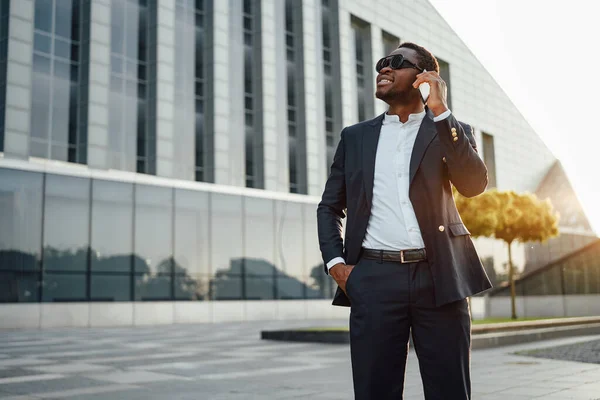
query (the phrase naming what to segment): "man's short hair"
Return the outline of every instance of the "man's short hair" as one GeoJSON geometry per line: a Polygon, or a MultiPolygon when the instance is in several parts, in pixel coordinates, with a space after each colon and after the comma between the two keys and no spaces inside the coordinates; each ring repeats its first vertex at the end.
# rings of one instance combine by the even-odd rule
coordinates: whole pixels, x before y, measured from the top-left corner
{"type": "Polygon", "coordinates": [[[437,60],[435,56],[429,51],[423,47],[411,42],[402,42],[397,48],[408,48],[414,50],[417,54],[417,62],[419,67],[424,69],[428,71],[434,71],[439,73],[439,65],[437,60]]]}

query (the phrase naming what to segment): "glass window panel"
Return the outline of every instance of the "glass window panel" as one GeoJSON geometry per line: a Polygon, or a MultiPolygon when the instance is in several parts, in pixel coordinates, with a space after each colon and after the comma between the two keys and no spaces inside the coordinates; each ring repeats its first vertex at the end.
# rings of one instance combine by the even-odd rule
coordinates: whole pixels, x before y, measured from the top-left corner
{"type": "Polygon", "coordinates": [[[42,302],[70,302],[87,301],[86,290],[86,276],[84,273],[78,274],[61,274],[49,273],[44,275],[42,287],[42,302]]]}
{"type": "Polygon", "coordinates": [[[38,54],[34,54],[33,57],[33,70],[35,73],[39,73],[49,75],[51,70],[51,67],[50,58],[43,55],[38,54]]]}
{"type": "Polygon", "coordinates": [[[280,299],[294,300],[295,299],[304,299],[305,284],[300,278],[292,277],[285,277],[281,276],[277,278],[277,298],[280,299]]]}
{"type": "Polygon", "coordinates": [[[171,289],[172,279],[170,275],[152,275],[144,274],[144,275],[135,275],[135,300],[139,301],[158,300],[171,300],[171,289]]]}
{"type": "MultiPolygon", "coordinates": [[[[39,284],[38,286],[39,273],[23,273],[15,271],[0,271],[0,303],[33,302],[38,302],[39,284]]],[[[6,254],[0,252],[0,266],[5,264],[8,261],[5,258],[6,254]]]]}
{"type": "MultiPolygon", "coordinates": [[[[48,139],[50,120],[50,111],[49,107],[50,101],[50,79],[46,76],[38,74],[34,74],[33,79],[32,98],[33,96],[32,107],[31,134],[33,138],[37,138],[48,139]]],[[[45,148],[42,153],[42,157],[47,157],[47,151],[45,148]]],[[[30,153],[33,155],[38,155],[33,152],[30,153]]]]}
{"type": "MultiPolygon", "coordinates": [[[[68,148],[67,146],[54,145],[51,146],[51,151],[50,158],[54,160],[69,161],[68,148]]],[[[68,131],[63,131],[67,134],[68,134],[68,131]]]]}
{"type": "Polygon", "coordinates": [[[208,278],[206,276],[187,275],[183,276],[175,276],[175,300],[187,300],[191,301],[198,300],[208,300],[209,292],[208,278]]]}
{"type": "Polygon", "coordinates": [[[172,189],[156,186],[136,185],[135,205],[135,240],[134,245],[136,262],[134,266],[136,273],[171,273],[171,263],[173,254],[172,247],[172,208],[173,204],[172,195],[172,189]]]}
{"type": "Polygon", "coordinates": [[[125,46],[124,52],[127,58],[138,60],[138,48],[139,40],[143,35],[140,34],[139,25],[139,18],[140,14],[138,5],[128,1],[125,4],[126,11],[125,38],[124,36],[125,46]]]}
{"type": "Polygon", "coordinates": [[[129,274],[117,275],[91,274],[91,301],[131,301],[131,277],[129,274]]]}
{"type": "Polygon", "coordinates": [[[35,0],[35,30],[41,30],[47,32],[51,32],[52,26],[53,0],[35,0]]]}
{"type": "Polygon", "coordinates": [[[258,198],[246,197],[244,200],[244,245],[245,249],[244,253],[246,262],[246,274],[253,275],[273,275],[275,267],[274,262],[274,204],[272,200],[258,198]]]}
{"type": "Polygon", "coordinates": [[[91,271],[107,271],[130,272],[132,267],[133,239],[133,184],[113,182],[99,180],[93,180],[91,242],[91,271]]]}
{"type": "Polygon", "coordinates": [[[319,272],[319,273],[306,277],[306,297],[310,299],[325,299],[333,297],[333,292],[332,283],[333,279],[322,271],[319,272]]]}
{"type": "Polygon", "coordinates": [[[33,139],[30,142],[30,155],[33,157],[48,158],[49,156],[49,147],[48,142],[44,141],[37,141],[33,139]]]}
{"type": "Polygon", "coordinates": [[[89,225],[90,183],[89,179],[46,174],[46,188],[44,218],[44,270],[49,271],[86,271],[89,241],[89,225]]]}
{"type": "Polygon", "coordinates": [[[223,273],[219,273],[210,281],[210,291],[212,300],[242,300],[242,278],[239,276],[231,275],[223,273]]]}
{"type": "Polygon", "coordinates": [[[43,177],[41,173],[36,173],[0,168],[0,270],[25,271],[38,269],[41,249],[42,215],[42,185],[43,177]]]}
{"type": "Polygon", "coordinates": [[[277,255],[276,262],[278,273],[282,275],[293,275],[300,276],[304,275],[304,266],[303,223],[303,214],[302,205],[297,203],[281,201],[276,201],[276,230],[275,235],[277,255]]]}
{"type": "MultiPolygon", "coordinates": [[[[111,71],[118,74],[123,74],[123,61],[121,57],[117,55],[113,54],[111,56],[111,71]]],[[[119,87],[121,86],[116,86],[119,87]]]]}
{"type": "Polygon", "coordinates": [[[233,268],[233,260],[243,258],[242,237],[242,198],[239,196],[213,193],[211,196],[211,236],[212,274],[230,274],[233,268]]]}
{"type": "Polygon", "coordinates": [[[69,59],[71,58],[71,42],[69,41],[63,40],[59,38],[56,38],[54,42],[54,54],[55,56],[64,58],[69,59]]]}
{"type": "Polygon", "coordinates": [[[71,78],[71,66],[70,62],[67,62],[55,59],[54,62],[54,73],[53,75],[60,80],[64,81],[68,84],[71,78]]]}
{"type": "Polygon", "coordinates": [[[304,248],[305,264],[307,269],[306,273],[310,276],[317,276],[322,275],[327,277],[324,271],[322,257],[319,246],[317,227],[316,210],[316,204],[303,204],[304,218],[304,248]]]}
{"type": "Polygon", "coordinates": [[[51,50],[51,38],[48,36],[41,33],[35,33],[34,44],[34,50],[50,54],[51,50]]]}
{"type": "Polygon", "coordinates": [[[137,80],[138,76],[137,77],[138,69],[138,64],[137,60],[134,61],[130,60],[126,60],[126,78],[129,79],[133,80],[137,80]]]}
{"type": "Polygon", "coordinates": [[[275,283],[274,276],[270,276],[252,277],[246,276],[245,281],[245,286],[246,300],[269,300],[275,298],[275,283]]]}
{"type": "MultiPolygon", "coordinates": [[[[138,88],[138,84],[137,80],[125,80],[126,86],[126,95],[131,98],[137,98],[138,96],[138,91],[137,93],[138,88]]],[[[143,106],[142,104],[139,108],[140,108],[144,107],[143,106]]]]}
{"type": "Polygon", "coordinates": [[[177,189],[175,193],[175,237],[174,244],[175,274],[210,274],[209,255],[209,194],[201,192],[177,189]]]}
{"type": "Polygon", "coordinates": [[[61,36],[67,39],[71,39],[72,23],[72,11],[73,1],[56,0],[55,3],[55,24],[54,29],[57,36],[61,36]]]}

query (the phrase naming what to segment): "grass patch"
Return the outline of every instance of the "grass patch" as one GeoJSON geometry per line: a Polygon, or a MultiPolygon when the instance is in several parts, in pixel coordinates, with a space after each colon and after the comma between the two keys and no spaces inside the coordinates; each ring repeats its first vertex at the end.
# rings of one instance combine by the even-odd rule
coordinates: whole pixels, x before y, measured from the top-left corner
{"type": "MultiPolygon", "coordinates": [[[[516,322],[531,321],[549,319],[555,319],[548,317],[532,317],[528,318],[520,318],[513,320],[510,318],[492,318],[477,320],[473,320],[473,325],[487,324],[516,322]]],[[[341,327],[314,327],[298,329],[300,331],[322,332],[327,331],[349,331],[348,327],[341,327]]]]}
{"type": "Polygon", "coordinates": [[[555,319],[560,317],[530,317],[526,318],[518,318],[514,320],[510,318],[490,318],[478,320],[474,320],[473,323],[475,325],[484,324],[503,323],[518,322],[531,321],[551,319],[555,319]]]}
{"type": "Polygon", "coordinates": [[[314,332],[323,331],[349,331],[349,327],[313,327],[315,328],[311,328],[297,329],[300,331],[310,331],[314,332]]]}

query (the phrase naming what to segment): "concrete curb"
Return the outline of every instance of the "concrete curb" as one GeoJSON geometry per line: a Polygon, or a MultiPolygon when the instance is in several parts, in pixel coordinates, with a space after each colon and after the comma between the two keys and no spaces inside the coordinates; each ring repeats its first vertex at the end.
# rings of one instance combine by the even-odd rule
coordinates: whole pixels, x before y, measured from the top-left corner
{"type": "Polygon", "coordinates": [[[472,349],[480,349],[498,347],[533,342],[538,341],[576,336],[595,335],[600,334],[600,323],[595,324],[588,324],[565,326],[551,327],[505,332],[474,334],[472,336],[472,349]]]}
{"type": "MultiPolygon", "coordinates": [[[[501,328],[498,332],[486,333],[481,333],[473,332],[472,336],[471,345],[472,349],[481,349],[505,346],[559,338],[600,334],[600,323],[586,324],[548,327],[546,323],[543,327],[527,329],[520,327],[512,331],[502,331],[501,328]]],[[[298,329],[294,330],[261,331],[261,339],[266,340],[339,344],[346,344],[350,342],[349,330],[323,330],[315,331],[298,329]]]]}

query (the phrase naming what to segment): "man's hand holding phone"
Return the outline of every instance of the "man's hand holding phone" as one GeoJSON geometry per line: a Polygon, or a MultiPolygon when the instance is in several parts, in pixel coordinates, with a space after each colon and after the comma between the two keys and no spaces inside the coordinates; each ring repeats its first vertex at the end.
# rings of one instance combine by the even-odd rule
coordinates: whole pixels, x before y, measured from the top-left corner
{"type": "Polygon", "coordinates": [[[329,273],[333,278],[341,289],[347,294],[346,289],[346,282],[355,265],[347,265],[342,263],[338,263],[332,267],[329,271],[329,273]]]}
{"type": "Polygon", "coordinates": [[[424,101],[436,117],[448,110],[446,98],[447,96],[447,85],[437,72],[431,71],[424,71],[416,76],[417,80],[413,83],[413,87],[418,88],[424,101]],[[427,88],[429,85],[429,91],[427,88]]]}

